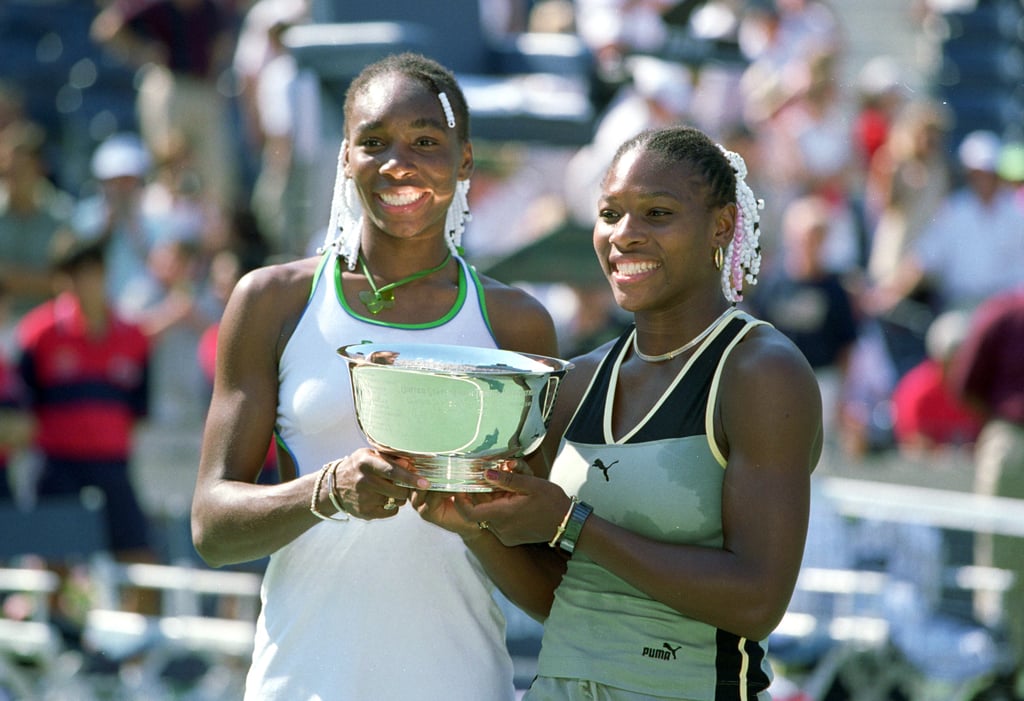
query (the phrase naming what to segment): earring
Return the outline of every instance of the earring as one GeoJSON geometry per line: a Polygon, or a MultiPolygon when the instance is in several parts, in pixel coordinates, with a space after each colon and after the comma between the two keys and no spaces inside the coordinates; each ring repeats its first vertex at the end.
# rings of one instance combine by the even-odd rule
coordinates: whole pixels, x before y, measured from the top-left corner
{"type": "Polygon", "coordinates": [[[469,179],[457,181],[454,195],[446,215],[445,226],[445,234],[449,248],[454,255],[459,255],[462,235],[465,229],[466,223],[472,219],[468,204],[468,194],[470,187],[469,179]]]}
{"type": "Polygon", "coordinates": [[[715,249],[714,259],[714,263],[716,270],[721,271],[723,267],[724,263],[724,252],[722,246],[715,249]]]}

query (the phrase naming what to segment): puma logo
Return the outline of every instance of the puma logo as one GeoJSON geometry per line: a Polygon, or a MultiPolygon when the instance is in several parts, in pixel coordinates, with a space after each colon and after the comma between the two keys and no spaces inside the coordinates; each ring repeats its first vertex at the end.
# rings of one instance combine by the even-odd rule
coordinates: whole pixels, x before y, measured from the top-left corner
{"type": "Polygon", "coordinates": [[[649,657],[654,659],[667,660],[677,660],[676,652],[683,646],[672,647],[669,643],[665,642],[661,648],[643,647],[642,657],[649,657]]]}
{"type": "Polygon", "coordinates": [[[620,461],[616,460],[608,465],[605,465],[599,457],[592,462],[592,467],[595,467],[601,470],[603,475],[606,481],[610,481],[608,470],[620,461]]]}

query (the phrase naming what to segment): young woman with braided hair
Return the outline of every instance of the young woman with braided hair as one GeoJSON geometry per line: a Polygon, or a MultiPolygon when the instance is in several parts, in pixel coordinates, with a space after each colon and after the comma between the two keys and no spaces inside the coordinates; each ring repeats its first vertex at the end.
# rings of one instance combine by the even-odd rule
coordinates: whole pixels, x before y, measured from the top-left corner
{"type": "Polygon", "coordinates": [[[411,490],[398,484],[423,484],[407,463],[370,451],[356,424],[347,369],[336,349],[360,341],[462,344],[553,356],[557,351],[553,321],[541,305],[525,293],[477,274],[458,254],[459,237],[467,215],[465,194],[473,165],[467,104],[451,72],[421,56],[402,53],[367,67],[350,85],[344,105],[345,131],[327,240],[321,256],[259,269],[242,278],[231,295],[220,329],[214,387],[192,510],[193,540],[201,556],[215,567],[270,556],[262,587],[262,606],[244,698],[254,701],[420,699],[427,701],[510,701],[514,698],[513,671],[504,636],[504,619],[492,595],[494,587],[458,536],[423,521],[407,504],[411,490]],[[281,484],[257,484],[271,433],[277,437],[281,484]]]}
{"type": "Polygon", "coordinates": [[[694,128],[674,127],[642,133],[621,146],[604,180],[593,237],[595,251],[619,306],[634,314],[635,325],[617,339],[577,359],[561,388],[543,454],[555,455],[548,480],[520,472],[489,471],[488,477],[499,490],[487,498],[418,493],[413,501],[424,517],[459,533],[509,598],[545,623],[538,675],[525,699],[691,700],[766,699],[771,676],[764,642],[786,610],[801,563],[809,510],[810,477],[821,451],[821,401],[814,375],[804,357],[781,332],[735,308],[744,284],[757,281],[757,203],[746,184],[744,162],[694,128]]]}

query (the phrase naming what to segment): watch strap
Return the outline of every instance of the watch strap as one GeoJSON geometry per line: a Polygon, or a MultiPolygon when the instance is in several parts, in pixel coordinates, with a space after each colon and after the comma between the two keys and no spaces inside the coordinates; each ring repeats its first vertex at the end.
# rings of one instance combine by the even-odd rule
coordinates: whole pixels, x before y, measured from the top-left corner
{"type": "Polygon", "coordinates": [[[593,512],[593,507],[585,502],[579,501],[573,507],[561,538],[559,539],[558,546],[563,550],[571,555],[574,551],[583,526],[585,522],[593,512]]]}

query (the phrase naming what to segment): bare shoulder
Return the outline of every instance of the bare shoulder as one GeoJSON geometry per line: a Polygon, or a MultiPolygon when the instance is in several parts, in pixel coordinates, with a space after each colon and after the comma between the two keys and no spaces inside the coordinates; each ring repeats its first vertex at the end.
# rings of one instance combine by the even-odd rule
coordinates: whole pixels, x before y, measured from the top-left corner
{"type": "Polygon", "coordinates": [[[558,356],[557,338],[553,320],[550,313],[539,300],[524,290],[483,275],[478,276],[484,291],[488,317],[495,337],[501,347],[523,352],[551,356],[558,356]]]}
{"type": "Polygon", "coordinates": [[[738,451],[754,448],[762,460],[774,450],[780,454],[793,450],[805,460],[812,470],[820,454],[822,405],[818,381],[808,361],[787,336],[770,326],[759,326],[752,330],[736,347],[726,361],[721,381],[720,408],[728,444],[738,451]]]}
{"type": "Polygon", "coordinates": [[[813,371],[805,357],[790,339],[772,326],[764,325],[753,328],[738,345],[729,358],[726,374],[745,384],[754,383],[779,383],[780,387],[792,382],[817,384],[813,371]]]}
{"type": "Polygon", "coordinates": [[[309,293],[318,262],[314,257],[261,267],[248,272],[240,279],[231,295],[231,300],[248,307],[265,305],[269,307],[286,307],[293,298],[303,302],[309,293]]]}
{"type": "Polygon", "coordinates": [[[303,258],[297,260],[259,267],[248,272],[239,280],[238,287],[246,292],[246,294],[257,297],[267,294],[287,294],[289,290],[296,286],[305,288],[308,294],[310,284],[319,264],[319,258],[303,258]]]}
{"type": "Polygon", "coordinates": [[[309,294],[318,263],[317,258],[307,258],[291,262],[266,266],[248,272],[237,283],[229,299],[222,322],[227,329],[235,329],[239,337],[255,340],[254,335],[263,340],[272,340],[275,347],[281,335],[287,332],[304,307],[309,294]]]}

